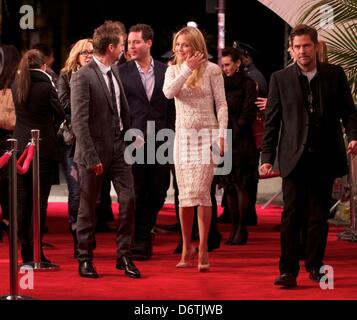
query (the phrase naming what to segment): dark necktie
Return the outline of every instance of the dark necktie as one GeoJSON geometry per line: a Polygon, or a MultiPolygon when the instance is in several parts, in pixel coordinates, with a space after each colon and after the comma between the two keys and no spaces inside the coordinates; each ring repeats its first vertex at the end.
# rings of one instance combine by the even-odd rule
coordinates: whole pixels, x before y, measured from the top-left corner
{"type": "Polygon", "coordinates": [[[107,75],[109,79],[110,95],[111,93],[112,102],[115,114],[119,115],[118,114],[118,109],[116,97],[114,84],[112,76],[112,72],[110,69],[107,73],[107,75]]]}

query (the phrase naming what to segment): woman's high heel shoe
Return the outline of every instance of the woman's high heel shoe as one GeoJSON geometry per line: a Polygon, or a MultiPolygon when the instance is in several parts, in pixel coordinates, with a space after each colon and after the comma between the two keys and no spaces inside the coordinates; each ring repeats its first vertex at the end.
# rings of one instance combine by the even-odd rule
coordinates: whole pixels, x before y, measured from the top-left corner
{"type": "Polygon", "coordinates": [[[188,253],[187,260],[185,261],[181,258],[180,262],[177,265],[176,263],[176,268],[185,268],[189,267],[189,266],[194,264],[194,256],[196,252],[196,248],[193,246],[191,246],[188,253]]]}
{"type": "Polygon", "coordinates": [[[204,272],[209,271],[210,267],[210,264],[208,263],[206,264],[198,264],[198,272],[204,272]]]}
{"type": "Polygon", "coordinates": [[[209,271],[210,267],[210,265],[208,261],[208,254],[206,253],[204,261],[206,261],[206,263],[200,263],[199,261],[198,266],[198,272],[204,272],[209,271]]]}

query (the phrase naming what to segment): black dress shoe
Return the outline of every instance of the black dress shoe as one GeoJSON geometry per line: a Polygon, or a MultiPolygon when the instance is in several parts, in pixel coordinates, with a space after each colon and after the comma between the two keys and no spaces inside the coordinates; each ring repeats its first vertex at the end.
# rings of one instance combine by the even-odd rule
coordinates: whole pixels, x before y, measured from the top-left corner
{"type": "Polygon", "coordinates": [[[97,278],[99,277],[91,261],[81,261],[79,265],[79,275],[82,277],[93,278],[97,278]]]}
{"type": "Polygon", "coordinates": [[[123,270],[125,271],[125,275],[132,278],[140,278],[141,276],[140,272],[136,267],[135,265],[128,256],[122,256],[117,260],[116,267],[119,270],[123,270]]]}
{"type": "Polygon", "coordinates": [[[297,285],[296,277],[295,277],[290,273],[284,273],[279,276],[279,278],[278,276],[274,282],[274,285],[281,286],[289,288],[292,287],[296,287],[297,285]]]}
{"type": "Polygon", "coordinates": [[[320,273],[317,269],[311,269],[313,270],[309,271],[309,279],[310,279],[315,282],[320,282],[321,279],[325,274],[320,273]]]}

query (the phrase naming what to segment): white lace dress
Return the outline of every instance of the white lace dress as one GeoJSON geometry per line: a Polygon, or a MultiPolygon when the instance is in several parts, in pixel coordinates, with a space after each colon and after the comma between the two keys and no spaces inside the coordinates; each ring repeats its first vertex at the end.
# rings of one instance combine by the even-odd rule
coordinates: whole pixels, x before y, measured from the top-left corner
{"type": "Polygon", "coordinates": [[[218,138],[224,136],[224,131],[227,127],[228,115],[222,72],[218,65],[208,62],[204,71],[202,79],[199,86],[193,89],[188,87],[185,83],[187,79],[192,73],[189,67],[184,63],[180,65],[173,65],[167,68],[163,90],[164,93],[167,98],[175,98],[176,114],[176,128],[174,148],[174,159],[176,175],[179,191],[179,207],[204,206],[211,206],[210,190],[216,165],[211,156],[210,147],[213,143],[218,142],[218,138]],[[214,105],[216,108],[217,118],[214,112],[214,105]]]}

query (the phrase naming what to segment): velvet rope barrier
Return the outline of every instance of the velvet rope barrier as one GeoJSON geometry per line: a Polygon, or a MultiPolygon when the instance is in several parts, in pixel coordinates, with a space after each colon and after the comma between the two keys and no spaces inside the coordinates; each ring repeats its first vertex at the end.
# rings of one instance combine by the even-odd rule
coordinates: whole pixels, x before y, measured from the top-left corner
{"type": "Polygon", "coordinates": [[[32,143],[28,145],[22,154],[19,158],[16,165],[18,173],[21,174],[26,174],[28,171],[31,163],[34,157],[34,155],[35,145],[32,143]]]}
{"type": "Polygon", "coordinates": [[[0,158],[0,169],[6,166],[8,163],[11,157],[12,152],[5,152],[0,158]]]}
{"type": "Polygon", "coordinates": [[[259,179],[267,179],[271,178],[280,177],[280,172],[273,172],[272,170],[272,172],[266,175],[259,175],[259,179]]]}

